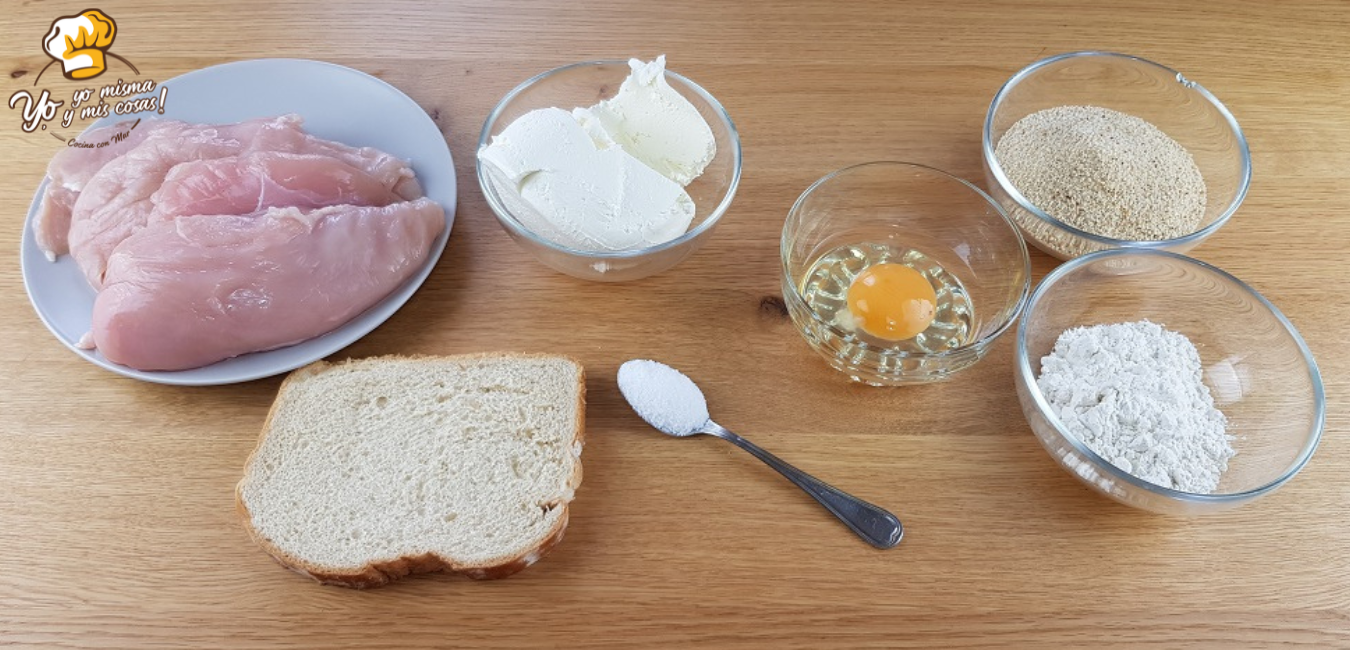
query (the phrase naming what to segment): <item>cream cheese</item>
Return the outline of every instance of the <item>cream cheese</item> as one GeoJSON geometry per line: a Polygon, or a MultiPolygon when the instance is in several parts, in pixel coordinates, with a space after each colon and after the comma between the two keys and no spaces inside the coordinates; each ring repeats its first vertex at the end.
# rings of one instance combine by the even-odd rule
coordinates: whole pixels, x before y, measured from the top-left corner
{"type": "Polygon", "coordinates": [[[529,112],[514,121],[478,153],[492,185],[507,209],[531,231],[560,245],[584,250],[605,251],[632,250],[666,242],[687,232],[696,208],[683,187],[701,174],[717,153],[712,130],[695,107],[665,82],[663,56],[650,63],[630,60],[631,73],[614,97],[585,109],[544,108],[529,112]]]}
{"type": "Polygon", "coordinates": [[[569,112],[555,107],[531,111],[512,123],[479,153],[507,207],[529,230],[556,243],[577,249],[617,251],[646,247],[673,239],[686,232],[694,215],[694,203],[680,185],[658,173],[617,146],[599,148],[589,132],[569,112]]]}
{"type": "Polygon", "coordinates": [[[648,64],[632,58],[629,62],[631,73],[622,84],[616,96],[586,109],[573,111],[585,113],[583,124],[592,120],[615,142],[640,161],[683,186],[687,185],[700,175],[716,155],[716,143],[711,128],[694,105],[670,86],[665,77],[665,58],[663,54],[648,64]]]}

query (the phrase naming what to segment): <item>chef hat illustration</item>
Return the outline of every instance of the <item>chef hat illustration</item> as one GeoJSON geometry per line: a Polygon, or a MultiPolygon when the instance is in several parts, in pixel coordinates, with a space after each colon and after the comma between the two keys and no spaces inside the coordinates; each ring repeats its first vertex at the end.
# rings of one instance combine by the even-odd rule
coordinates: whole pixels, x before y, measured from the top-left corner
{"type": "Polygon", "coordinates": [[[77,15],[60,17],[53,21],[50,31],[43,41],[43,49],[54,59],[62,63],[64,76],[71,79],[85,79],[99,75],[106,69],[105,52],[113,43],[116,27],[113,20],[97,9],[89,9],[77,15]]]}

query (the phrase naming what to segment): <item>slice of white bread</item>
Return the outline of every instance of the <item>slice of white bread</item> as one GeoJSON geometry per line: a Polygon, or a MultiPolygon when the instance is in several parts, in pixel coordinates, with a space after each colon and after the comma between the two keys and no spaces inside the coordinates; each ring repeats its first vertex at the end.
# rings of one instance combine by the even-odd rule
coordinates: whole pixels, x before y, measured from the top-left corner
{"type": "Polygon", "coordinates": [[[283,383],[237,489],[238,507],[252,539],[284,566],[323,583],[355,587],[377,586],[411,573],[448,570],[479,578],[505,577],[535,562],[561,540],[568,521],[568,505],[581,481],[585,391],[583,367],[571,358],[547,355],[489,354],[453,357],[378,357],[332,364],[321,361],[293,372],[283,383]]]}

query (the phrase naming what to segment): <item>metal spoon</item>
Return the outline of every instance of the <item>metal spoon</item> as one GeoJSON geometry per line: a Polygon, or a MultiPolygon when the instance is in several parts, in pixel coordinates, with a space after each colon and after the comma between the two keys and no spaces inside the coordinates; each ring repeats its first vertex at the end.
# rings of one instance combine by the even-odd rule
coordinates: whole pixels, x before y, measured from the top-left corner
{"type": "Polygon", "coordinates": [[[702,434],[718,437],[733,443],[761,460],[810,495],[864,540],[876,547],[884,549],[895,547],[903,536],[903,526],[895,515],[884,509],[843,492],[796,468],[711,420],[708,413],[706,401],[700,389],[687,377],[675,369],[655,361],[634,359],[624,363],[618,371],[618,384],[625,398],[641,418],[658,430],[671,436],[684,437],[702,434]]]}

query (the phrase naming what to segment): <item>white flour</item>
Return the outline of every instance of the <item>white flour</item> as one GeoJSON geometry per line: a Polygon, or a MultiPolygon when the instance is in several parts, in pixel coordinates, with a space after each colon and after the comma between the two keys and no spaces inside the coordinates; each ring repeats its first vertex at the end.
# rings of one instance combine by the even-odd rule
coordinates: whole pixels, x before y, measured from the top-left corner
{"type": "Polygon", "coordinates": [[[1038,386],[1067,429],[1103,458],[1132,475],[1161,486],[1194,493],[1213,493],[1234,451],[1225,432],[1226,418],[1215,406],[1208,388],[1202,383],[1202,368],[1197,348],[1183,335],[1146,321],[1069,329],[1060,335],[1051,354],[1043,358],[1038,386]]]}
{"type": "Polygon", "coordinates": [[[706,401],[700,389],[689,378],[673,368],[652,360],[630,360],[620,367],[617,380],[621,393],[640,417],[657,429],[672,435],[688,435],[702,428],[709,419],[706,401]]]}

